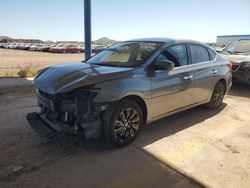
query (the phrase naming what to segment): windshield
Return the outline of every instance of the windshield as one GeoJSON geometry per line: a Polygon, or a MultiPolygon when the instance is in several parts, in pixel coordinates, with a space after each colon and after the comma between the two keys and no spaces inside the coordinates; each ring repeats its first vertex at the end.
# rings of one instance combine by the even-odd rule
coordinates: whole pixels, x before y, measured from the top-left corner
{"type": "Polygon", "coordinates": [[[222,54],[228,55],[229,54],[250,54],[250,41],[238,41],[236,42],[235,42],[231,44],[222,51],[222,54]]]}
{"type": "Polygon", "coordinates": [[[122,42],[114,45],[109,48],[106,49],[89,59],[86,63],[87,63],[106,66],[125,67],[135,67],[145,62],[157,49],[161,44],[162,43],[150,42],[122,42]]]}

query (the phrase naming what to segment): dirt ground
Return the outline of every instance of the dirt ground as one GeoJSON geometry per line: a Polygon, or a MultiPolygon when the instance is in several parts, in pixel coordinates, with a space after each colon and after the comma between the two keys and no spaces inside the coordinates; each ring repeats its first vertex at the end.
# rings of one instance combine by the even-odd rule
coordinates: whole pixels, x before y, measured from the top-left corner
{"type": "Polygon", "coordinates": [[[218,110],[213,111],[200,107],[169,117],[144,127],[138,139],[130,146],[120,149],[116,149],[108,147],[100,141],[84,142],[78,145],[53,143],[46,141],[30,128],[25,118],[27,113],[38,110],[32,87],[28,90],[11,91],[7,94],[0,95],[0,139],[0,187],[132,187],[201,187],[205,186],[214,187],[249,187],[250,183],[250,89],[244,86],[232,87],[230,94],[225,99],[224,105],[218,110]]]}
{"type": "Polygon", "coordinates": [[[134,145],[121,149],[114,149],[97,140],[93,141],[84,141],[76,146],[71,143],[65,144],[54,142],[50,142],[42,138],[33,131],[26,121],[25,117],[28,112],[37,111],[36,100],[34,96],[34,88],[30,87],[22,90],[17,89],[9,90],[9,93],[0,95],[0,108],[2,111],[0,114],[0,136],[1,140],[0,145],[0,187],[26,187],[30,188],[37,187],[58,187],[62,188],[73,187],[137,187],[166,187],[167,184],[171,187],[201,187],[201,185],[173,170],[165,165],[161,162],[134,145]]]}
{"type": "Polygon", "coordinates": [[[41,52],[35,52],[20,50],[4,49],[0,49],[0,76],[7,72],[10,72],[10,74],[16,75],[16,72],[22,68],[27,67],[25,66],[30,66],[42,68],[51,65],[61,63],[77,61],[82,61],[85,57],[83,53],[73,54],[57,54],[41,52]]]}

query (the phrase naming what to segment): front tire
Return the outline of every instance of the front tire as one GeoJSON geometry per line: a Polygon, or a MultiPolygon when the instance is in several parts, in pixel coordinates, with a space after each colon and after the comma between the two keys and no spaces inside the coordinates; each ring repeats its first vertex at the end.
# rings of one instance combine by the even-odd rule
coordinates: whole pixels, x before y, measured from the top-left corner
{"type": "Polygon", "coordinates": [[[135,102],[131,100],[123,100],[118,103],[118,104],[114,106],[111,112],[109,120],[106,124],[107,128],[108,128],[107,132],[107,136],[108,142],[112,145],[116,147],[123,147],[128,145],[132,143],[137,137],[140,131],[143,121],[143,116],[142,111],[138,104],[135,102]]]}
{"type": "Polygon", "coordinates": [[[221,81],[219,81],[216,85],[215,87],[209,103],[206,106],[211,109],[215,109],[220,107],[222,103],[226,92],[226,88],[223,82],[221,81]]]}

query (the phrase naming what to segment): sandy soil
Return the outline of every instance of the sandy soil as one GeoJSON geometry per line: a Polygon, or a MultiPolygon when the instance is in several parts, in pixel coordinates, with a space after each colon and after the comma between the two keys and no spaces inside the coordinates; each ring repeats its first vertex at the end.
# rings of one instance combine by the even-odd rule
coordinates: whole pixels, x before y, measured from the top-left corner
{"type": "Polygon", "coordinates": [[[84,54],[58,54],[39,52],[34,52],[19,50],[4,49],[0,49],[0,77],[1,75],[1,71],[3,72],[7,71],[12,73],[15,75],[16,72],[22,68],[31,65],[40,67],[40,68],[55,64],[69,62],[76,61],[80,61],[84,59],[84,54]]]}

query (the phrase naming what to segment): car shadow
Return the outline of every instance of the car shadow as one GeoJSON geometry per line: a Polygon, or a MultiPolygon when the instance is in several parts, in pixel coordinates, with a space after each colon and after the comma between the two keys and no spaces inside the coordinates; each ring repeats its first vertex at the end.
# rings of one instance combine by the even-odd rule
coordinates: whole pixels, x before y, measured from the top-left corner
{"type": "Polygon", "coordinates": [[[219,113],[225,109],[227,105],[226,103],[223,103],[221,107],[217,109],[212,110],[201,106],[173,115],[157,121],[146,126],[144,126],[142,130],[139,138],[137,142],[137,144],[141,147],[143,147],[153,143],[163,138],[168,136],[173,135],[190,127],[197,124],[205,121],[210,118],[211,118],[219,113]]]}
{"type": "MultiPolygon", "coordinates": [[[[175,114],[165,118],[159,120],[153,123],[143,126],[139,136],[135,142],[135,145],[138,145],[143,148],[145,146],[155,142],[165,137],[175,134],[180,131],[184,130],[192,126],[202,122],[214,116],[222,111],[228,105],[224,102],[221,107],[217,109],[213,110],[209,109],[205,107],[201,106],[175,114]]],[[[114,147],[107,145],[106,141],[104,139],[100,140],[84,140],[76,144],[77,147],[93,152],[102,152],[115,149],[114,147]]]]}
{"type": "MultiPolygon", "coordinates": [[[[84,150],[95,154],[102,155],[105,153],[118,153],[122,152],[128,148],[136,148],[146,153],[158,161],[161,161],[157,157],[150,153],[145,151],[144,147],[160,140],[164,138],[175,134],[199,123],[203,122],[212,117],[216,115],[222,111],[227,107],[227,103],[223,103],[221,107],[217,109],[213,110],[208,109],[202,106],[197,107],[165,118],[157,121],[148,125],[143,126],[140,134],[136,141],[131,145],[133,146],[128,146],[124,148],[117,149],[107,145],[103,140],[92,140],[86,141],[86,140],[82,142],[77,146],[80,150],[84,150]]],[[[177,169],[170,164],[164,162],[164,165],[172,169],[178,173],[181,174],[200,187],[205,187],[202,182],[192,177],[185,173],[185,174],[179,169],[177,169]]],[[[132,159],[134,154],[131,154],[132,159]]],[[[125,159],[123,162],[127,161],[125,159]]]]}

